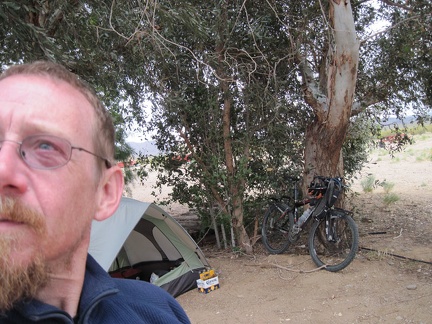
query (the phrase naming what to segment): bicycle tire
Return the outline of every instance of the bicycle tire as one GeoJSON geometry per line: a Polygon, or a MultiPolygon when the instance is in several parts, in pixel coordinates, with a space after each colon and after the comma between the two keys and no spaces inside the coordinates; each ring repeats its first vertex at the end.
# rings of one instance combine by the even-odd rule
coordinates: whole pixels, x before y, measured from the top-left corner
{"type": "Polygon", "coordinates": [[[294,223],[293,213],[289,211],[287,213],[288,206],[282,203],[272,203],[269,207],[265,214],[263,221],[262,228],[262,241],[264,246],[270,254],[279,254],[285,252],[291,243],[288,239],[288,234],[294,223]]]}
{"type": "Polygon", "coordinates": [[[315,220],[310,230],[309,237],[309,250],[311,258],[318,267],[325,265],[325,270],[332,272],[336,272],[341,270],[348,266],[354,259],[358,249],[359,239],[358,229],[356,224],[352,218],[344,211],[340,209],[329,210],[328,214],[318,220],[315,220]],[[326,220],[329,220],[330,226],[334,233],[332,242],[328,240],[326,234],[326,220]]]}

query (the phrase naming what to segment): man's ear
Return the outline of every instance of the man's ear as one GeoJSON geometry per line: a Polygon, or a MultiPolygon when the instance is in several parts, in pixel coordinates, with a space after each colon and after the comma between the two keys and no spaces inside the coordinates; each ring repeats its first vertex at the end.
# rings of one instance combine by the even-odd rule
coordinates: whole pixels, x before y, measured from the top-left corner
{"type": "Polygon", "coordinates": [[[100,184],[98,188],[97,203],[98,203],[96,213],[94,219],[98,221],[104,220],[112,215],[116,210],[120,202],[122,196],[124,183],[124,179],[122,171],[116,164],[110,168],[104,171],[100,184]]]}

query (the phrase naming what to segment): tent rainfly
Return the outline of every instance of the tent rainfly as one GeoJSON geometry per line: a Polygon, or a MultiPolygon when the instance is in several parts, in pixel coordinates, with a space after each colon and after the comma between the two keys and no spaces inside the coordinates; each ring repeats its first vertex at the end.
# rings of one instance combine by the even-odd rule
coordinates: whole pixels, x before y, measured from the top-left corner
{"type": "Polygon", "coordinates": [[[112,277],[145,280],[161,287],[175,297],[196,287],[196,281],[199,277],[200,271],[210,267],[204,255],[196,243],[178,222],[157,205],[143,202],[129,198],[123,197],[119,207],[113,216],[101,222],[94,221],[92,226],[89,252],[104,269],[110,273],[112,277]]]}

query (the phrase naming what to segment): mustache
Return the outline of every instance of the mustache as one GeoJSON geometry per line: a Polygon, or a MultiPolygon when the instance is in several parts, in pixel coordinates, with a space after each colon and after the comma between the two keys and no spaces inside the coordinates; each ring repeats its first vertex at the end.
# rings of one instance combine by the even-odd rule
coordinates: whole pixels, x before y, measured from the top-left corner
{"type": "Polygon", "coordinates": [[[25,224],[34,229],[37,234],[44,234],[46,229],[45,224],[45,218],[43,214],[39,212],[34,209],[27,206],[17,199],[9,197],[0,197],[0,220],[13,221],[11,222],[21,223],[25,224]]]}

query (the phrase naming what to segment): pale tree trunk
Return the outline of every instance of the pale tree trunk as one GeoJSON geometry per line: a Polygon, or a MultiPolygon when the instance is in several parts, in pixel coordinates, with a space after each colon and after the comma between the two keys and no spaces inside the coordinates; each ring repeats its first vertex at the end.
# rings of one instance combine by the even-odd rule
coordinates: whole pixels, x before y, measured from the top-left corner
{"type": "Polygon", "coordinates": [[[314,175],[343,176],[343,167],[342,146],[348,129],[357,77],[359,53],[359,41],[356,36],[353,16],[350,1],[329,0],[329,41],[328,52],[323,54],[323,66],[319,72],[319,81],[313,78],[313,72],[308,65],[306,58],[303,58],[301,66],[304,83],[305,101],[314,109],[315,117],[314,122],[307,127],[304,157],[305,162],[303,191],[314,175]]]}

